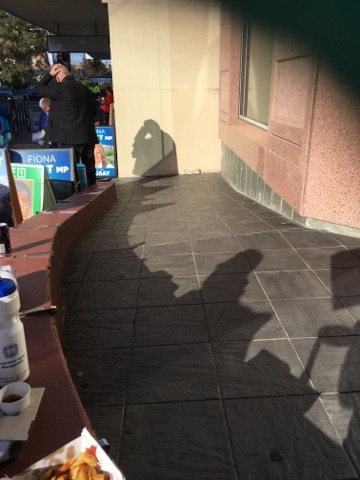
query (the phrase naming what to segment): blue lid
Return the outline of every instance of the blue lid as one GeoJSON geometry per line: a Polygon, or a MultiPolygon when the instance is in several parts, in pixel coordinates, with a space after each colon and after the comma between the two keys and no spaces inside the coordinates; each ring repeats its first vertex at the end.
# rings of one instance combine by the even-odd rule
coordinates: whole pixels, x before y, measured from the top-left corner
{"type": "Polygon", "coordinates": [[[10,295],[14,292],[16,291],[16,286],[15,282],[11,279],[5,278],[1,278],[0,276],[0,298],[2,298],[10,295]]]}

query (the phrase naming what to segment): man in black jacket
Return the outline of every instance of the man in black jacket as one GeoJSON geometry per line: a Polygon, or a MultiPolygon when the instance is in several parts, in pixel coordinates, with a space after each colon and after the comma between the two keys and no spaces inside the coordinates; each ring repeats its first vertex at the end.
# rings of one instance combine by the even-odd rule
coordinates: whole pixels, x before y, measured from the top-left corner
{"type": "Polygon", "coordinates": [[[75,156],[76,164],[81,160],[85,166],[89,185],[96,183],[96,174],[94,154],[94,147],[98,140],[95,129],[95,117],[97,113],[97,106],[92,94],[88,88],[75,80],[70,74],[69,70],[63,64],[55,64],[46,75],[42,78],[37,87],[37,95],[51,99],[51,109],[49,113],[49,118],[44,139],[45,142],[60,143],[63,148],[73,148],[75,156]]]}

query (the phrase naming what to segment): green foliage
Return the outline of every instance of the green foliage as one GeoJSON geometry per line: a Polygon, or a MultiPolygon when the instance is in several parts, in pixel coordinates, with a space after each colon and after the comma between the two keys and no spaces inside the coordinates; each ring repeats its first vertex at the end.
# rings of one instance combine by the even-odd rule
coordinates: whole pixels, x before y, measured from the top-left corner
{"type": "Polygon", "coordinates": [[[84,59],[81,65],[81,66],[84,71],[84,77],[86,78],[92,76],[99,75],[105,72],[107,69],[104,63],[97,59],[84,59]]]}
{"type": "Polygon", "coordinates": [[[46,53],[48,32],[32,25],[25,21],[9,14],[3,10],[0,10],[0,41],[1,45],[0,52],[0,83],[7,84],[14,88],[20,88],[34,82],[36,78],[36,69],[46,68],[48,65],[46,53]]]}

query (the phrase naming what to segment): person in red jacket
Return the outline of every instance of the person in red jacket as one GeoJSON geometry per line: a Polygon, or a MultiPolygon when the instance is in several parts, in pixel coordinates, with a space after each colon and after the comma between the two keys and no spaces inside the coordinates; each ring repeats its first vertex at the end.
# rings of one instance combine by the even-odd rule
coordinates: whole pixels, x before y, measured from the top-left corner
{"type": "Polygon", "coordinates": [[[113,91],[111,87],[107,86],[105,89],[106,94],[102,102],[101,103],[100,109],[102,113],[102,117],[101,121],[102,125],[109,125],[109,121],[110,105],[114,103],[113,91]]]}

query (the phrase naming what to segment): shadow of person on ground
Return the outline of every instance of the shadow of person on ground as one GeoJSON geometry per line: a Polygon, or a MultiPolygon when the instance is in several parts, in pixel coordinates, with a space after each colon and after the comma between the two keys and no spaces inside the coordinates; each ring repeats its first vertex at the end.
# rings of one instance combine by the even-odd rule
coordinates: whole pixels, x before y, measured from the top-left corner
{"type": "Polygon", "coordinates": [[[135,160],[133,174],[146,177],[149,176],[161,176],[178,175],[178,169],[176,147],[172,137],[161,129],[157,122],[151,119],[147,119],[144,123],[136,135],[133,144],[132,156],[135,160]]]}

